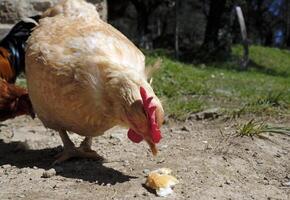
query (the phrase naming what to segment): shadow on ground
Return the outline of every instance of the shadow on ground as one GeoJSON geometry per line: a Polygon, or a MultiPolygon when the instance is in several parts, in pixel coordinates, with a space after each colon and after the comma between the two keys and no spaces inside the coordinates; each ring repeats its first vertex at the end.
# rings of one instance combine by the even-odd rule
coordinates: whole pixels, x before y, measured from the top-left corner
{"type": "MultiPolygon", "coordinates": [[[[103,163],[97,161],[81,159],[73,159],[55,167],[56,168],[61,168],[61,170],[56,174],[67,178],[80,179],[90,182],[96,182],[101,185],[104,184],[109,184],[113,185],[117,183],[122,183],[138,177],[129,176],[122,173],[112,168],[107,167],[103,165],[103,163]]],[[[61,151],[61,147],[43,149],[39,150],[19,150],[19,146],[23,146],[23,142],[14,142],[6,143],[2,140],[0,140],[0,166],[7,164],[21,168],[25,168],[27,167],[32,168],[35,166],[46,170],[51,168],[51,163],[53,162],[54,156],[57,152],[61,151]]]]}

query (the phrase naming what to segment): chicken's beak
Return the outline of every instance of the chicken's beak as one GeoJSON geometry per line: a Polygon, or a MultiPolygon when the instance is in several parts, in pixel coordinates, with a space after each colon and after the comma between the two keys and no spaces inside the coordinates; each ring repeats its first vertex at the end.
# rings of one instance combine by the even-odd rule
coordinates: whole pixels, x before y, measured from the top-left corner
{"type": "Polygon", "coordinates": [[[148,142],[150,141],[147,142],[150,147],[151,151],[154,157],[155,156],[156,156],[158,152],[158,150],[156,146],[153,142],[148,142]]]}

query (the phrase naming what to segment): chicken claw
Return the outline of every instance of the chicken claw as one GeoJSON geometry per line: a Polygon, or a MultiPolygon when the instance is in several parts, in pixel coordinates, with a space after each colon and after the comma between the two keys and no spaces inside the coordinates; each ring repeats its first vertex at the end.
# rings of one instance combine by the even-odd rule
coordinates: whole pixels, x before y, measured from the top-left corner
{"type": "Polygon", "coordinates": [[[67,131],[59,131],[60,136],[64,145],[64,149],[63,152],[60,153],[55,156],[56,158],[52,165],[55,165],[63,162],[71,158],[87,158],[96,160],[100,161],[104,161],[104,158],[96,153],[97,152],[91,149],[92,141],[92,137],[86,137],[82,142],[79,147],[75,147],[74,143],[72,142],[66,132],[67,131]]]}
{"type": "Polygon", "coordinates": [[[95,160],[102,161],[104,160],[104,158],[96,153],[96,151],[90,149],[85,149],[82,147],[73,147],[75,148],[68,149],[64,149],[64,151],[56,155],[56,159],[53,163],[53,165],[59,164],[65,161],[70,159],[71,158],[87,158],[95,160]]]}

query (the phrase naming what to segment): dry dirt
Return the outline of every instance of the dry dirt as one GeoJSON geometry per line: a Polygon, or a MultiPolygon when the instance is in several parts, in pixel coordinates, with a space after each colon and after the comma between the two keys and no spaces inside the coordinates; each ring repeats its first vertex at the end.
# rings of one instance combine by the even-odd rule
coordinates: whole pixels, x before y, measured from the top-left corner
{"type": "MultiPolygon", "coordinates": [[[[48,178],[43,177],[44,171],[49,170],[55,154],[61,150],[61,142],[57,132],[45,129],[38,120],[33,120],[23,117],[1,123],[0,131],[0,200],[11,199],[51,199],[55,200],[64,199],[72,200],[77,199],[117,199],[121,200],[130,199],[286,199],[290,199],[290,186],[285,185],[290,179],[290,137],[280,135],[266,134],[264,139],[239,138],[233,135],[235,131],[234,122],[225,122],[220,120],[210,121],[191,121],[184,123],[169,123],[162,128],[164,138],[159,146],[160,152],[156,158],[152,157],[145,144],[133,144],[126,137],[126,130],[118,128],[113,129],[103,136],[96,138],[92,147],[108,160],[105,164],[93,160],[75,159],[54,167],[56,174],[48,178]],[[151,191],[144,187],[146,172],[161,167],[170,167],[180,182],[174,189],[174,194],[164,198],[158,197],[151,191]]],[[[77,144],[82,138],[72,134],[71,137],[77,144]]],[[[287,125],[286,120],[280,120],[273,123],[287,125]]]]}

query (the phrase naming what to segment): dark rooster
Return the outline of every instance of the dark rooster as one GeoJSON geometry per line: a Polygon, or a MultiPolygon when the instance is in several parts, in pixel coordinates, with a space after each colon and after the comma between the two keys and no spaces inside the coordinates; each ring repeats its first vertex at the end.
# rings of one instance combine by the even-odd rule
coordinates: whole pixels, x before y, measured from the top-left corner
{"type": "Polygon", "coordinates": [[[25,52],[26,42],[32,30],[36,25],[41,16],[33,16],[17,23],[11,30],[2,40],[0,43],[0,121],[3,121],[7,119],[13,118],[17,116],[27,114],[34,118],[35,115],[28,94],[27,90],[18,86],[14,85],[17,77],[21,72],[24,72],[25,66],[25,52]]]}

